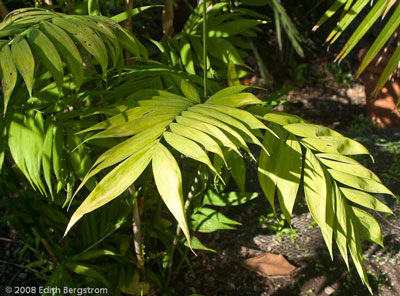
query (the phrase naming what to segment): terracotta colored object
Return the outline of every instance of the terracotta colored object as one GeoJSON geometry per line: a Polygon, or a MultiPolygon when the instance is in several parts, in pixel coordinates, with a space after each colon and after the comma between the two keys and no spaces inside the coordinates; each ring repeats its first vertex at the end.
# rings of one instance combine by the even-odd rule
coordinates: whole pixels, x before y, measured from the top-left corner
{"type": "MultiPolygon", "coordinates": [[[[377,58],[375,58],[365,70],[361,76],[365,84],[365,90],[367,102],[367,110],[368,114],[377,125],[383,127],[400,127],[400,112],[396,108],[397,101],[400,96],[400,78],[396,77],[393,81],[388,81],[382,89],[378,93],[375,97],[372,94],[381,74],[390,58],[391,54],[395,49],[391,49],[388,54],[382,57],[377,65],[377,58]]],[[[369,49],[362,49],[359,53],[359,58],[361,61],[369,49]]]]}
{"type": "Polygon", "coordinates": [[[251,271],[257,272],[259,274],[265,277],[274,276],[285,276],[290,274],[296,267],[291,264],[281,255],[277,255],[269,253],[266,253],[261,255],[247,259],[241,262],[242,266],[251,271]]]}

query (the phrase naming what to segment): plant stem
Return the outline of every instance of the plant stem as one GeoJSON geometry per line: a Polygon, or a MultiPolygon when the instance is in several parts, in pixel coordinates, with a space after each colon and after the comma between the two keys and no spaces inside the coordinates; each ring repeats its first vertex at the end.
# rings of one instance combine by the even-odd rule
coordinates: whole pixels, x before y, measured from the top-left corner
{"type": "Polygon", "coordinates": [[[167,39],[171,38],[174,33],[173,21],[174,19],[173,0],[165,0],[165,7],[163,11],[162,18],[163,31],[164,35],[163,39],[167,39]]]}
{"type": "Polygon", "coordinates": [[[5,18],[4,17],[8,14],[8,10],[4,4],[2,0],[0,0],[0,16],[1,20],[5,18]]]}
{"type": "Polygon", "coordinates": [[[60,263],[60,262],[50,247],[47,241],[43,238],[42,237],[41,241],[43,245],[47,251],[51,258],[53,262],[57,265],[61,264],[60,263]]]}
{"type": "MultiPolygon", "coordinates": [[[[139,268],[143,276],[144,272],[143,273],[144,264],[142,255],[141,244],[141,222],[138,207],[138,200],[136,197],[136,200],[133,205],[133,209],[132,228],[134,236],[134,247],[136,255],[136,257],[138,261],[139,268]]],[[[130,194],[134,195],[136,191],[134,185],[131,185],[128,190],[130,194]]]]}
{"type": "Polygon", "coordinates": [[[207,99],[207,66],[208,68],[207,61],[207,5],[206,0],[203,0],[203,58],[204,74],[203,72],[204,78],[203,76],[204,82],[204,98],[207,99]]]}
{"type": "MultiPolygon", "coordinates": [[[[130,32],[132,32],[132,19],[130,16],[124,23],[124,27],[130,32]]],[[[124,5],[124,10],[127,11],[131,10],[133,7],[133,0],[125,0],[124,5]]],[[[125,61],[126,65],[132,65],[132,60],[130,59],[131,55],[129,51],[125,49],[124,51],[125,55],[125,61]]]]}

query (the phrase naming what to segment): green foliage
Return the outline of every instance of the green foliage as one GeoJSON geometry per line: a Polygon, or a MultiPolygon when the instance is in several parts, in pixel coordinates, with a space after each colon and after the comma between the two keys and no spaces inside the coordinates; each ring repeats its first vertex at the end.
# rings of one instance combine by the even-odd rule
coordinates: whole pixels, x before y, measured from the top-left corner
{"type": "MultiPolygon", "coordinates": [[[[385,52],[384,48],[393,45],[394,37],[400,24],[400,6],[396,0],[380,0],[374,2],[368,13],[362,20],[344,46],[336,59],[342,61],[359,42],[377,21],[379,18],[384,17],[389,14],[390,16],[386,23],[364,57],[356,75],[360,75],[381,51],[385,52]]],[[[325,13],[314,28],[315,30],[329,19],[339,12],[342,7],[344,7],[339,20],[336,26],[327,38],[326,42],[334,43],[349,26],[354,20],[371,1],[363,0],[353,2],[353,0],[336,0],[329,9],[325,13]]],[[[392,54],[375,87],[375,94],[382,88],[397,68],[400,60],[400,49],[397,44],[394,44],[395,51],[392,54]]]]}
{"type": "Polygon", "coordinates": [[[15,218],[6,218],[33,249],[48,253],[48,285],[82,286],[88,283],[109,288],[115,296],[122,292],[136,293],[154,288],[167,295],[171,278],[188,259],[187,248],[212,251],[192,233],[233,229],[241,224],[223,214],[217,207],[237,206],[257,197],[257,193],[246,192],[246,173],[245,158],[258,163],[259,182],[274,211],[276,198],[288,223],[302,183],[309,211],[319,226],[330,253],[334,239],[346,263],[349,252],[363,281],[369,285],[362,261],[360,236],[382,245],[379,225],[370,214],[347,201],[375,210],[391,213],[389,209],[369,193],[393,194],[384,186],[378,177],[350,156],[370,154],[363,145],[327,128],[307,123],[297,116],[270,111],[272,103],[258,98],[239,84],[235,66],[244,66],[242,49],[247,49],[242,37],[256,34],[257,26],[265,22],[258,14],[223,2],[213,5],[207,1],[208,32],[202,32],[203,6],[195,7],[182,32],[162,42],[152,41],[161,52],[161,62],[149,59],[147,50],[134,35],[124,29],[114,20],[99,15],[99,1],[89,1],[89,16],[74,16],[38,9],[24,9],[13,12],[0,24],[2,83],[4,87],[3,103],[5,116],[1,121],[1,135],[9,146],[1,148],[0,160],[7,154],[6,183],[22,183],[23,190],[13,189],[19,198],[6,198],[6,206],[15,218]],[[136,228],[142,219],[141,234],[129,235],[130,227],[128,220],[132,214],[136,228]],[[202,59],[201,34],[207,34],[208,50],[202,59]],[[224,192],[231,178],[239,191],[224,192]],[[176,268],[172,269],[175,251],[183,255],[176,268]],[[260,158],[256,159],[249,148],[253,144],[260,149],[260,158]],[[227,69],[230,87],[221,88],[227,69]],[[200,93],[199,88],[208,89],[214,93],[209,97],[200,93]],[[125,66],[125,52],[131,53],[130,66],[125,66]],[[25,229],[33,225],[38,233],[27,234],[25,229]],[[70,218],[63,210],[67,205],[74,211],[70,218]],[[198,75],[202,70],[210,74],[203,79],[198,75]],[[51,196],[51,200],[41,200],[40,195],[51,196]],[[101,267],[95,264],[100,257],[104,263],[101,267]],[[16,173],[8,168],[15,163],[16,173]],[[210,67],[203,67],[208,57],[210,67]],[[207,82],[207,77],[220,79],[207,82]],[[144,274],[149,282],[142,282],[144,274]]]}

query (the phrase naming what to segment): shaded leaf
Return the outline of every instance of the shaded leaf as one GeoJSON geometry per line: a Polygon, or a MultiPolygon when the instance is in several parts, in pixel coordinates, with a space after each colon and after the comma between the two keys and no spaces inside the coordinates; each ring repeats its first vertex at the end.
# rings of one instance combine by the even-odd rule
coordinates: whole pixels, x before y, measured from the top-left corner
{"type": "Polygon", "coordinates": [[[35,62],[30,48],[28,43],[22,35],[18,35],[13,41],[11,46],[11,50],[13,61],[16,67],[24,80],[30,96],[32,96],[32,91],[34,78],[34,74],[35,62]]]}

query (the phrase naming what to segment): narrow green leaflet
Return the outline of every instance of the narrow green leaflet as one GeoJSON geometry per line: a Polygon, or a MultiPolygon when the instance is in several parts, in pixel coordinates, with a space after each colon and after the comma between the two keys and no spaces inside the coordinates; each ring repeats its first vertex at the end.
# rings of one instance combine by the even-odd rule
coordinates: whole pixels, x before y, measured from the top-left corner
{"type": "Polygon", "coordinates": [[[341,183],[356,189],[358,189],[372,193],[381,193],[388,194],[393,196],[393,193],[386,187],[383,184],[372,179],[366,178],[345,173],[332,169],[328,169],[330,175],[336,180],[341,183]]]}
{"type": "Polygon", "coordinates": [[[258,167],[259,180],[265,194],[270,203],[273,204],[275,195],[277,195],[282,211],[285,216],[286,220],[290,223],[291,216],[294,205],[296,199],[299,186],[302,167],[302,153],[300,144],[297,140],[278,125],[273,125],[271,128],[275,134],[279,136],[279,140],[275,135],[268,131],[266,131],[263,144],[268,147],[270,154],[269,156],[262,151],[260,155],[259,168],[258,167]]]}
{"type": "Polygon", "coordinates": [[[263,119],[267,121],[275,123],[284,126],[291,124],[298,123],[304,123],[304,120],[299,117],[298,116],[282,112],[270,112],[263,115],[263,119]]]}
{"type": "Polygon", "coordinates": [[[88,141],[94,139],[106,138],[115,137],[121,137],[130,136],[140,132],[149,128],[155,125],[165,123],[166,125],[170,123],[176,116],[180,112],[173,112],[175,113],[170,112],[169,114],[156,115],[152,116],[145,116],[137,120],[128,122],[128,123],[123,125],[110,128],[92,136],[85,141],[88,141]]]}
{"type": "Polygon", "coordinates": [[[356,226],[354,222],[351,219],[348,224],[347,236],[347,240],[350,253],[353,260],[353,262],[356,267],[358,273],[363,283],[365,283],[371,294],[373,293],[369,284],[367,275],[363,262],[363,253],[360,240],[355,230],[356,226]]]}
{"type": "Polygon", "coordinates": [[[221,105],[213,104],[204,104],[203,107],[216,110],[217,111],[221,112],[235,118],[235,119],[239,120],[244,124],[251,128],[256,130],[259,129],[266,129],[266,126],[253,115],[249,112],[236,108],[221,105]]]}
{"type": "Polygon", "coordinates": [[[23,78],[24,80],[30,96],[32,96],[32,91],[34,78],[34,74],[35,62],[30,48],[28,43],[25,38],[19,35],[13,40],[11,47],[11,52],[14,64],[23,78]]]}
{"type": "Polygon", "coordinates": [[[243,148],[248,152],[250,153],[250,151],[246,143],[242,137],[241,138],[240,134],[226,124],[220,121],[202,114],[197,113],[189,111],[184,111],[183,113],[182,111],[182,116],[187,118],[191,118],[197,121],[208,123],[225,131],[229,134],[234,138],[235,142],[237,141],[239,146],[243,148]]]}
{"type": "Polygon", "coordinates": [[[275,206],[276,181],[276,180],[271,173],[271,167],[273,163],[269,159],[275,155],[279,156],[281,154],[277,154],[279,147],[279,143],[274,135],[267,130],[265,133],[264,138],[263,145],[268,145],[269,155],[262,150],[261,150],[258,163],[258,177],[259,183],[264,193],[264,194],[271,206],[274,214],[276,213],[275,206]]]}
{"type": "Polygon", "coordinates": [[[205,149],[206,150],[214,153],[221,157],[224,160],[224,156],[222,151],[220,147],[216,141],[205,133],[199,130],[183,125],[176,123],[172,123],[171,125],[170,123],[170,128],[173,133],[180,135],[197,142],[202,145],[205,149]]]}
{"type": "Polygon", "coordinates": [[[217,26],[215,26],[208,31],[208,37],[211,38],[216,37],[221,38],[225,38],[237,35],[242,33],[261,24],[264,24],[268,22],[264,21],[251,19],[238,19],[240,20],[229,21],[217,26]]]}
{"type": "Polygon", "coordinates": [[[103,256],[116,256],[120,255],[110,250],[104,249],[96,249],[94,250],[90,250],[86,252],[75,255],[71,257],[70,258],[70,259],[80,261],[89,260],[95,258],[97,258],[103,256]]]}
{"type": "Polygon", "coordinates": [[[181,47],[180,54],[183,65],[186,71],[190,74],[191,74],[195,75],[196,73],[194,65],[194,61],[193,58],[194,54],[191,48],[191,45],[188,40],[184,37],[182,37],[181,40],[181,47]]]}
{"type": "Polygon", "coordinates": [[[213,209],[206,207],[202,207],[197,210],[197,213],[200,213],[208,217],[214,216],[212,217],[223,224],[234,225],[242,225],[241,223],[231,219],[227,217],[221,213],[213,209]]]}
{"type": "Polygon", "coordinates": [[[335,42],[337,39],[346,29],[355,18],[363,9],[370,1],[368,0],[357,0],[351,8],[350,13],[348,13],[342,17],[342,18],[338,23],[335,28],[330,34],[327,38],[327,41],[331,43],[335,42]]]}
{"type": "Polygon", "coordinates": [[[177,122],[185,126],[190,126],[211,136],[218,142],[219,142],[225,147],[232,149],[241,156],[240,152],[234,143],[217,127],[211,124],[205,123],[207,122],[202,122],[192,118],[188,117],[179,116],[175,118],[177,122]]]}
{"type": "Polygon", "coordinates": [[[243,157],[239,155],[232,150],[230,150],[225,153],[225,157],[228,167],[229,172],[233,178],[238,187],[241,192],[245,192],[246,169],[245,163],[243,157]]]}
{"type": "Polygon", "coordinates": [[[375,41],[372,45],[363,59],[361,64],[355,75],[359,75],[372,61],[388,40],[393,34],[400,24],[400,6],[398,5],[390,18],[387,23],[378,36],[375,41]]]}
{"type": "Polygon", "coordinates": [[[313,28],[313,31],[317,30],[320,26],[324,23],[338,11],[340,7],[341,7],[349,0],[336,0],[331,6],[324,14],[321,18],[313,28]]]}
{"type": "Polygon", "coordinates": [[[33,27],[27,31],[27,38],[34,52],[39,56],[41,61],[45,64],[46,68],[50,71],[59,90],[60,93],[62,89],[63,79],[64,75],[62,62],[57,50],[53,44],[46,36],[46,35],[36,28],[33,27]]]}
{"type": "Polygon", "coordinates": [[[24,127],[22,134],[22,141],[21,145],[25,147],[29,146],[29,149],[24,149],[24,158],[28,173],[30,175],[33,182],[40,192],[44,194],[45,189],[40,176],[41,168],[41,152],[44,139],[44,123],[42,113],[38,112],[31,111],[24,115],[24,127]]]}
{"type": "Polygon", "coordinates": [[[231,107],[241,107],[247,105],[262,104],[262,101],[257,98],[257,97],[250,93],[240,93],[236,94],[230,94],[224,95],[212,96],[204,103],[207,104],[214,104],[226,106],[231,107]]]}
{"type": "MultiPolygon", "coordinates": [[[[202,250],[211,252],[216,253],[217,253],[217,251],[213,249],[206,247],[196,236],[192,236],[194,237],[191,237],[191,245],[192,249],[202,250]]],[[[189,247],[187,240],[184,240],[184,245],[188,247],[189,247]]]]}
{"type": "Polygon", "coordinates": [[[85,265],[76,263],[71,261],[70,262],[66,262],[65,266],[74,273],[82,275],[86,277],[95,279],[101,283],[106,287],[111,290],[111,284],[105,279],[103,275],[94,269],[85,265]]]}
{"type": "Polygon", "coordinates": [[[52,19],[53,24],[54,24],[65,30],[71,34],[88,52],[94,56],[99,63],[104,73],[107,70],[108,62],[107,48],[101,38],[97,34],[94,30],[87,26],[82,25],[75,22],[73,23],[65,18],[61,17],[56,17],[52,19]]]}
{"type": "MultiPolygon", "coordinates": [[[[92,161],[90,155],[90,151],[85,144],[80,145],[83,139],[79,135],[75,135],[72,130],[67,130],[67,145],[69,158],[75,173],[82,181],[86,174],[89,170],[92,165],[92,161]]],[[[93,189],[95,185],[93,181],[88,187],[93,189]]]]}
{"type": "Polygon", "coordinates": [[[42,149],[42,153],[41,153],[43,172],[45,181],[50,193],[51,197],[54,198],[53,195],[53,188],[51,179],[52,163],[53,140],[53,135],[54,137],[53,131],[54,123],[50,120],[46,120],[45,125],[46,130],[45,134],[44,143],[42,149]]]}
{"type": "MultiPolygon", "coordinates": [[[[345,45],[342,49],[340,53],[338,54],[337,59],[341,60],[346,57],[349,53],[354,47],[361,39],[376,21],[382,14],[388,4],[388,0],[380,0],[373,4],[372,8],[369,12],[364,18],[352,35],[347,41],[345,45]]],[[[395,0],[391,0],[390,2],[396,2],[395,0]]]]}
{"type": "Polygon", "coordinates": [[[303,138],[301,141],[304,145],[313,150],[319,151],[320,152],[337,154],[348,155],[369,154],[368,150],[361,144],[351,139],[345,137],[323,136],[318,137],[313,137],[303,138]]]}
{"type": "Polygon", "coordinates": [[[209,233],[219,230],[231,230],[236,229],[230,225],[241,225],[237,222],[228,218],[222,214],[213,209],[208,208],[200,208],[197,212],[191,215],[191,225],[194,231],[209,233]]]}
{"type": "Polygon", "coordinates": [[[306,153],[304,171],[304,191],[308,207],[312,216],[321,229],[324,239],[332,258],[332,247],[333,225],[333,214],[330,218],[328,210],[332,210],[332,202],[331,202],[333,190],[330,180],[327,177],[318,160],[310,150],[307,150],[306,153]]]}
{"type": "Polygon", "coordinates": [[[141,44],[139,40],[128,31],[119,25],[117,28],[116,35],[122,47],[128,51],[137,58],[142,59],[143,56],[143,62],[147,62],[148,58],[148,56],[147,49],[141,44]]]}
{"type": "Polygon", "coordinates": [[[178,86],[184,96],[183,98],[191,100],[193,102],[200,103],[200,96],[198,92],[195,87],[184,79],[176,75],[171,75],[171,77],[178,86]]]}
{"type": "Polygon", "coordinates": [[[74,196],[78,193],[80,189],[84,186],[89,179],[94,176],[102,170],[118,163],[124,160],[148,145],[155,140],[160,137],[165,130],[168,124],[162,124],[154,126],[148,130],[145,130],[141,132],[127,140],[114,146],[110,149],[100,155],[75,192],[74,196]]]}
{"type": "Polygon", "coordinates": [[[205,193],[202,205],[223,206],[235,206],[243,204],[255,198],[259,195],[257,192],[252,193],[248,192],[234,192],[222,193],[218,193],[210,189],[205,193]]]}
{"type": "Polygon", "coordinates": [[[163,132],[163,136],[168,144],[187,157],[188,157],[205,164],[210,168],[210,170],[217,174],[218,173],[212,164],[209,158],[202,148],[194,142],[184,137],[174,133],[168,132],[163,132]]]}
{"type": "Polygon", "coordinates": [[[285,129],[291,133],[297,136],[304,137],[314,137],[325,136],[339,137],[343,136],[339,133],[329,128],[314,124],[304,123],[294,123],[292,124],[288,124],[284,126],[285,129]]]}
{"type": "Polygon", "coordinates": [[[191,111],[219,120],[224,123],[229,125],[244,133],[249,139],[247,140],[251,143],[254,143],[261,147],[265,150],[265,148],[254,134],[251,132],[249,130],[243,123],[230,116],[215,110],[211,109],[205,107],[206,104],[202,105],[197,105],[189,108],[188,110],[191,111]]]}
{"type": "Polygon", "coordinates": [[[83,82],[83,77],[84,73],[82,59],[80,54],[77,48],[72,40],[67,33],[57,26],[49,22],[40,22],[40,30],[44,32],[51,41],[56,48],[60,55],[63,60],[72,74],[78,90],[83,82]]]}
{"type": "Polygon", "coordinates": [[[335,202],[334,209],[335,207],[334,222],[333,232],[339,250],[348,268],[349,268],[348,256],[347,247],[347,237],[348,219],[347,215],[348,211],[347,210],[348,206],[343,196],[335,182],[334,184],[334,198],[335,202]]]}
{"type": "Polygon", "coordinates": [[[88,11],[89,15],[101,15],[100,9],[100,5],[99,0],[88,0],[88,11]]]}
{"type": "Polygon", "coordinates": [[[230,58],[227,73],[227,78],[229,86],[235,86],[240,85],[240,83],[237,72],[235,66],[235,65],[232,60],[230,58]]]}
{"type": "Polygon", "coordinates": [[[72,226],[86,214],[100,207],[114,199],[124,192],[141,174],[150,162],[153,154],[154,148],[157,143],[156,141],[134,154],[115,168],[102,179],[74,213],[71,218],[67,226],[64,236],[68,233],[72,226]]]}
{"type": "Polygon", "coordinates": [[[32,181],[28,173],[24,158],[24,149],[25,145],[23,145],[23,130],[25,129],[24,124],[24,115],[19,113],[14,113],[12,120],[9,127],[8,136],[8,145],[12,156],[14,160],[18,167],[27,178],[33,187],[32,181]]]}
{"type": "Polygon", "coordinates": [[[148,9],[152,8],[163,7],[162,5],[151,5],[147,6],[141,6],[121,13],[110,18],[114,21],[118,23],[120,23],[130,18],[139,14],[148,9]]]}
{"type": "Polygon", "coordinates": [[[208,38],[208,52],[211,56],[215,56],[217,59],[221,60],[227,65],[229,64],[229,60],[232,60],[236,65],[240,65],[246,67],[248,66],[244,63],[244,62],[237,49],[228,41],[224,39],[220,38],[208,38]]]}
{"type": "Polygon", "coordinates": [[[378,92],[385,84],[388,80],[392,74],[398,67],[400,60],[400,47],[397,47],[395,51],[388,62],[377,83],[374,90],[374,92],[375,96],[378,92]]]}
{"type": "Polygon", "coordinates": [[[383,203],[378,199],[372,195],[365,192],[353,189],[343,187],[339,187],[344,196],[349,200],[364,207],[372,209],[376,211],[384,212],[386,213],[393,214],[392,210],[383,203]]]}
{"type": "Polygon", "coordinates": [[[8,45],[4,45],[0,52],[0,60],[1,74],[2,72],[1,78],[1,82],[3,90],[4,96],[4,114],[6,113],[7,107],[12,93],[16,84],[17,78],[17,70],[14,64],[12,57],[10,48],[8,45]]]}
{"type": "Polygon", "coordinates": [[[137,119],[141,117],[145,114],[150,114],[155,108],[152,106],[141,106],[139,107],[133,108],[119,113],[119,114],[109,118],[103,121],[98,123],[91,127],[81,131],[78,133],[85,133],[91,131],[110,128],[122,125],[130,121],[137,119]]]}
{"type": "Polygon", "coordinates": [[[378,244],[383,247],[383,243],[382,238],[380,225],[379,224],[372,215],[356,207],[350,206],[351,211],[352,219],[355,223],[356,228],[361,235],[370,241],[378,244]]]}
{"type": "Polygon", "coordinates": [[[154,150],[152,163],[153,173],[157,189],[167,207],[174,216],[183,232],[186,238],[189,243],[189,247],[191,247],[190,242],[190,235],[188,227],[183,203],[182,184],[182,178],[180,169],[175,159],[165,146],[158,142],[154,150]]]}
{"type": "Polygon", "coordinates": [[[317,156],[322,163],[328,167],[336,170],[342,172],[361,177],[375,180],[377,182],[381,183],[381,181],[374,173],[357,162],[348,157],[340,155],[330,154],[321,154],[321,156],[317,155],[317,156]],[[328,159],[325,157],[323,157],[327,155],[332,158],[333,155],[337,156],[335,160],[328,159]]]}
{"type": "Polygon", "coordinates": [[[52,152],[53,168],[54,173],[56,177],[57,181],[63,185],[66,184],[66,171],[65,166],[66,168],[65,157],[66,157],[64,149],[64,133],[63,128],[62,128],[58,126],[54,126],[53,129],[53,139],[54,139],[52,152]]]}

